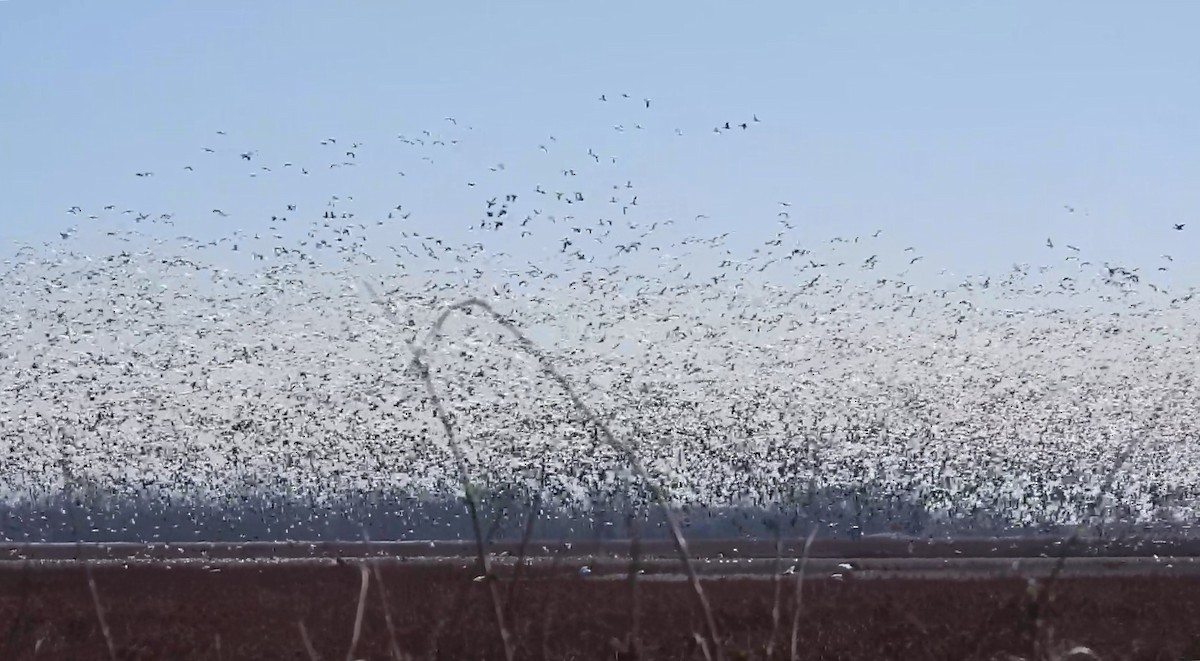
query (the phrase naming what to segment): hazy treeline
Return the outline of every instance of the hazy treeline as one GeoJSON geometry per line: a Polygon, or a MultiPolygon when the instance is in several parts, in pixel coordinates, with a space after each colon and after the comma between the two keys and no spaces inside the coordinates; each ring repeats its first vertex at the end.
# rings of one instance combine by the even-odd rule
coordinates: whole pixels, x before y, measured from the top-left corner
{"type": "MultiPolygon", "coordinates": [[[[456,540],[472,538],[470,518],[463,499],[430,499],[392,493],[355,493],[327,496],[247,492],[235,498],[216,500],[170,495],[125,495],[93,488],[0,504],[0,539],[17,542],[198,541],[354,541],[367,535],[374,540],[456,540]]],[[[860,487],[811,489],[790,504],[738,507],[680,506],[676,509],[690,539],[773,536],[777,530],[786,536],[802,536],[818,525],[823,537],[855,537],[874,534],[931,535],[1012,535],[1061,532],[1064,527],[1052,524],[1012,526],[999,511],[979,509],[951,514],[926,508],[920,500],[860,487]]],[[[481,520],[491,540],[519,539],[533,514],[533,537],[540,539],[609,539],[629,537],[634,530],[648,540],[667,536],[661,512],[644,500],[600,498],[579,505],[546,505],[530,493],[513,489],[479,494],[481,520]]],[[[1108,535],[1177,527],[1165,516],[1157,523],[1135,522],[1118,507],[1108,508],[1090,524],[1093,531],[1108,535]]]]}

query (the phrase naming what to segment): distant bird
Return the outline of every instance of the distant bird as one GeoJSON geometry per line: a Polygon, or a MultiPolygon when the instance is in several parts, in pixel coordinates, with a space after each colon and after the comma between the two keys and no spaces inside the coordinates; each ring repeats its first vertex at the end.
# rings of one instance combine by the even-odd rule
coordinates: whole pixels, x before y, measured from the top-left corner
{"type": "Polygon", "coordinates": [[[1175,223],[1177,224],[1173,224],[1173,226],[1174,230],[1178,231],[1182,231],[1184,229],[1185,225],[1184,223],[1175,223]]]}

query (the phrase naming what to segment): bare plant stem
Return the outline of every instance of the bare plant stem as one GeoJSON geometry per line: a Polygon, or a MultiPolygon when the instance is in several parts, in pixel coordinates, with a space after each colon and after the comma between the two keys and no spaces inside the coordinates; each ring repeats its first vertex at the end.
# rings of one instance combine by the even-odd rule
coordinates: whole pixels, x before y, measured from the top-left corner
{"type": "Polygon", "coordinates": [[[385,621],[389,636],[389,651],[394,661],[402,661],[403,655],[399,646],[392,614],[390,607],[387,590],[377,563],[372,561],[371,568],[375,576],[376,582],[379,586],[380,599],[384,613],[385,621]]]}
{"type": "Polygon", "coordinates": [[[523,576],[527,555],[528,544],[531,540],[541,503],[542,492],[545,487],[545,467],[544,462],[540,471],[539,488],[530,505],[518,550],[517,563],[508,591],[505,604],[511,619],[515,619],[514,608],[515,593],[523,576]]]}
{"type": "MultiPolygon", "coordinates": [[[[595,429],[599,429],[607,445],[622,454],[627,464],[653,495],[667,522],[675,548],[704,615],[708,636],[716,659],[723,659],[721,639],[711,607],[689,554],[687,544],[677,519],[664,492],[651,477],[630,445],[616,439],[608,426],[585,404],[572,386],[558,371],[554,365],[514,323],[494,310],[487,302],[477,298],[471,298],[449,306],[441,313],[430,329],[425,342],[408,344],[413,356],[411,364],[424,384],[429,398],[446,433],[458,470],[477,543],[479,562],[487,580],[497,624],[504,647],[507,661],[512,661],[514,652],[511,636],[505,623],[504,610],[491,572],[465,456],[456,436],[453,424],[433,383],[426,357],[427,347],[440,336],[442,326],[452,313],[472,309],[481,309],[516,339],[526,353],[536,359],[543,372],[557,383],[575,407],[595,429]]],[[[403,326],[387,308],[369,283],[364,281],[363,285],[376,300],[390,320],[398,326],[403,326]]]]}
{"type": "Polygon", "coordinates": [[[640,622],[641,618],[641,606],[639,586],[639,575],[641,571],[641,546],[640,529],[637,525],[636,518],[636,512],[630,514],[628,527],[631,533],[631,561],[629,570],[628,581],[630,593],[630,629],[627,643],[630,653],[636,658],[641,658],[640,622]]]}
{"type": "Polygon", "coordinates": [[[317,653],[308,633],[303,621],[301,620],[297,622],[297,624],[303,645],[310,661],[321,661],[321,657],[317,653]]]}
{"type": "MultiPolygon", "coordinates": [[[[1054,566],[1044,585],[1037,591],[1032,612],[1034,658],[1045,658],[1043,639],[1046,611],[1071,551],[1080,540],[1083,532],[1083,525],[1075,527],[1070,536],[1063,544],[1054,566]]],[[[1112,469],[1108,473],[1095,500],[1089,506],[1089,513],[1095,518],[1098,503],[1110,489],[1118,471],[1123,467],[1132,451],[1132,440],[1123,446],[1112,469]]]]}
{"type": "Polygon", "coordinates": [[[776,542],[775,557],[773,565],[773,574],[774,594],[772,612],[772,627],[766,650],[766,660],[770,661],[774,658],[775,646],[781,622],[782,589],[783,585],[781,568],[782,562],[782,538],[780,528],[776,526],[776,542]]]}
{"type": "MultiPolygon", "coordinates": [[[[380,599],[385,618],[385,622],[389,636],[389,651],[394,661],[402,661],[403,655],[399,647],[388,595],[377,560],[370,560],[369,565],[379,588],[380,599]]],[[[370,538],[364,526],[363,531],[364,540],[370,543],[370,538]]]]}
{"type": "Polygon", "coordinates": [[[104,609],[103,609],[97,587],[92,572],[90,564],[86,564],[85,569],[87,580],[103,636],[106,644],[109,657],[111,661],[117,661],[117,656],[116,649],[110,629],[105,617],[104,609]]]}
{"type": "Polygon", "coordinates": [[[350,646],[346,656],[346,661],[354,661],[355,655],[360,639],[369,587],[370,572],[365,564],[360,565],[360,591],[350,646]]]}
{"type": "Polygon", "coordinates": [[[458,443],[453,423],[442,402],[433,384],[428,366],[422,359],[425,350],[414,347],[414,355],[412,364],[425,384],[426,390],[449,440],[449,444],[456,463],[477,546],[477,559],[486,582],[493,610],[495,620],[504,650],[506,661],[513,661],[515,652],[511,634],[507,626],[503,606],[497,585],[491,568],[487,546],[487,541],[482,527],[473,485],[470,480],[465,455],[458,443]]]}
{"type": "MultiPolygon", "coordinates": [[[[432,326],[424,345],[410,345],[414,355],[412,364],[426,385],[426,389],[451,440],[450,444],[459,468],[461,479],[470,494],[465,458],[454,435],[452,423],[445,411],[433,385],[428,366],[425,361],[426,346],[439,337],[442,326],[452,313],[475,308],[485,312],[514,337],[526,353],[537,360],[543,372],[557,383],[575,407],[593,427],[599,430],[606,445],[620,453],[633,472],[653,495],[667,522],[675,548],[703,613],[712,653],[717,660],[723,658],[721,639],[712,610],[690,556],[685,538],[665,493],[651,477],[639,458],[629,445],[616,439],[607,424],[586,405],[568,381],[558,371],[553,364],[513,322],[499,314],[485,301],[474,297],[453,305],[444,310],[432,326]]],[[[472,521],[479,539],[481,562],[487,561],[477,517],[472,513],[472,521]]],[[[507,642],[507,630],[503,626],[503,613],[496,598],[497,619],[502,629],[502,635],[507,642]]],[[[474,500],[468,497],[468,509],[474,510],[474,500]]],[[[490,576],[488,566],[484,564],[485,573],[490,576]]],[[[506,651],[512,649],[506,641],[506,651]]]]}
{"type": "Polygon", "coordinates": [[[795,593],[795,603],[791,633],[790,648],[790,661],[799,661],[799,630],[803,601],[803,586],[806,569],[810,554],[811,546],[819,530],[815,525],[805,541],[800,567],[797,573],[795,593]]]}

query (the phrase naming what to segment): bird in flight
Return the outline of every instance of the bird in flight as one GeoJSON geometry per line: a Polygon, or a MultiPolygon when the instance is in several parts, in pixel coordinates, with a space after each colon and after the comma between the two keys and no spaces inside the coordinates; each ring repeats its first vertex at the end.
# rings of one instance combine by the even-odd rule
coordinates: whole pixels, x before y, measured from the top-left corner
{"type": "Polygon", "coordinates": [[[1173,228],[1177,231],[1181,231],[1184,229],[1185,225],[1184,223],[1175,223],[1174,225],[1173,223],[1173,228]]]}

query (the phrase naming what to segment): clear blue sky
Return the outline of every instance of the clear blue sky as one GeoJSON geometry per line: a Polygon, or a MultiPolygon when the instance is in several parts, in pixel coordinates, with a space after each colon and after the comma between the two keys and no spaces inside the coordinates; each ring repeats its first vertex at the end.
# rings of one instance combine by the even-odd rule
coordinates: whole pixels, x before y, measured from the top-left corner
{"type": "MultiPolygon", "coordinates": [[[[505,161],[512,176],[541,167],[537,147],[553,133],[570,148],[620,153],[624,175],[637,180],[647,214],[687,219],[704,212],[714,227],[773,229],[778,200],[793,202],[793,219],[816,237],[884,230],[893,248],[917,244],[933,263],[962,271],[1046,259],[1045,237],[1082,246],[1092,258],[1154,267],[1163,251],[1175,254],[1173,278],[1200,276],[1200,39],[1200,2],[787,2],[533,1],[482,2],[163,0],[98,2],[81,0],[6,0],[0,9],[0,242],[42,239],[81,220],[63,213],[75,203],[92,211],[105,204],[176,212],[183,222],[212,223],[212,206],[255,209],[259,192],[215,178],[185,179],[181,166],[202,161],[201,145],[258,151],[266,163],[300,157],[326,135],[375,145],[400,133],[447,130],[447,114],[475,127],[470,144],[417,184],[386,179],[385,168],[363,168],[356,190],[407,200],[428,217],[453,216],[470,204],[463,180],[486,177],[488,164],[505,161]],[[596,101],[623,93],[654,100],[648,114],[596,101]],[[712,126],[756,115],[764,121],[752,131],[715,136],[712,126]],[[647,130],[616,133],[611,126],[644,121],[647,130]],[[153,183],[132,176],[140,170],[157,171],[153,183]]],[[[271,182],[272,200],[305,194],[305,183],[271,182]]]]}

